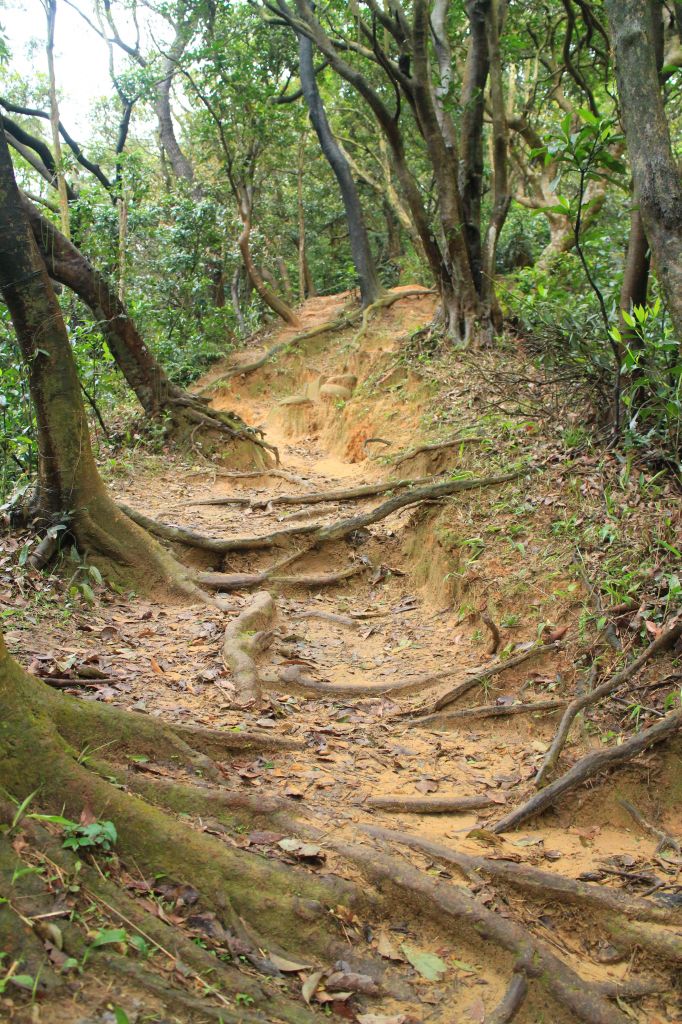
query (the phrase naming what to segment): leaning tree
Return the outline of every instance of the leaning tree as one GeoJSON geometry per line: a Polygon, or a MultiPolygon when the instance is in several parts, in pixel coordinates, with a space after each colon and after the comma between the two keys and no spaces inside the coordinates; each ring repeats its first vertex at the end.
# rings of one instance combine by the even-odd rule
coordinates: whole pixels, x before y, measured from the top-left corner
{"type": "Polygon", "coordinates": [[[323,19],[310,0],[297,0],[293,6],[264,2],[278,24],[281,20],[312,41],[334,71],[347,81],[371,109],[391,151],[395,172],[440,294],[447,334],[460,345],[491,337],[500,320],[494,293],[495,250],[510,205],[507,130],[500,48],[506,8],[506,0],[471,0],[467,4],[466,58],[459,89],[460,118],[453,102],[456,88],[449,2],[437,2],[432,11],[426,0],[415,0],[410,15],[406,5],[394,0],[388,8],[375,0],[353,4],[350,18],[345,5],[329,5],[323,19]],[[413,131],[419,134],[433,179],[437,200],[437,217],[432,216],[407,155],[407,141],[413,131]],[[483,221],[484,169],[484,122],[487,92],[492,130],[492,194],[487,224],[483,221]]]}
{"type": "Polygon", "coordinates": [[[18,343],[28,371],[30,392],[36,415],[39,453],[38,481],[32,509],[36,523],[55,529],[60,524],[83,552],[90,554],[110,573],[151,583],[155,580],[194,594],[200,593],[186,570],[115,505],[100,478],[92,451],[86,414],[81,395],[77,371],[64,321],[44,262],[37,247],[15,179],[7,142],[0,132],[0,230],[3,240],[0,252],[0,290],[11,315],[18,343]]]}

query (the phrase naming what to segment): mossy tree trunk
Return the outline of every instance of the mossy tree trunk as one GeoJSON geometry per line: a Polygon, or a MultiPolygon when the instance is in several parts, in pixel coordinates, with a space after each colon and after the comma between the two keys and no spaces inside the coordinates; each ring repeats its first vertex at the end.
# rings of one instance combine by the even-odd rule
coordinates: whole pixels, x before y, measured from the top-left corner
{"type": "MultiPolygon", "coordinates": [[[[172,763],[187,772],[200,775],[204,764],[215,766],[188,744],[200,740],[211,748],[229,753],[231,736],[174,726],[107,705],[77,700],[49,689],[43,682],[25,672],[9,654],[0,631],[0,788],[18,802],[35,793],[30,810],[60,814],[77,822],[84,808],[99,818],[114,821],[118,834],[117,853],[150,876],[158,872],[196,887],[205,906],[215,911],[227,928],[258,947],[322,956],[339,936],[325,908],[349,902],[353,890],[339,879],[312,874],[227,845],[159,808],[173,805],[173,787],[160,787],[151,804],[106,780],[115,776],[125,781],[126,764],[131,755],[144,755],[152,760],[172,763]],[[79,754],[86,748],[104,747],[107,760],[92,767],[79,754]]],[[[205,799],[205,782],[199,779],[204,788],[196,790],[197,800],[205,799]]],[[[220,789],[216,789],[216,817],[220,817],[220,789]]]]}

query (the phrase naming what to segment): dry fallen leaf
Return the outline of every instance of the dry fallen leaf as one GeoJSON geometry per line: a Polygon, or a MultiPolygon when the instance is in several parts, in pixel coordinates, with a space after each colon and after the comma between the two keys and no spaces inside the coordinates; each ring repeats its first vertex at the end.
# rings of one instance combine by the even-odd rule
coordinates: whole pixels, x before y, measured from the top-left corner
{"type": "Polygon", "coordinates": [[[384,931],[379,936],[377,942],[377,950],[380,955],[386,959],[405,962],[405,958],[403,954],[393,946],[389,937],[384,931]]]}
{"type": "Polygon", "coordinates": [[[283,973],[295,973],[299,971],[303,971],[310,970],[312,965],[289,960],[276,954],[270,953],[267,958],[283,973]]]}
{"type": "Polygon", "coordinates": [[[323,976],[324,972],[322,971],[316,971],[309,975],[304,982],[302,988],[302,995],[305,1002],[309,1005],[310,1001],[316,990],[323,976]]]}

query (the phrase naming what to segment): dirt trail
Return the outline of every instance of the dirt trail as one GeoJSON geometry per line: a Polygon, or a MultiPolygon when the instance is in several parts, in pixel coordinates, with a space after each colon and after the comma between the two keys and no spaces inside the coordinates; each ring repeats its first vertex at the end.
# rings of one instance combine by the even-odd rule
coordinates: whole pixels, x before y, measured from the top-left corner
{"type": "MultiPolygon", "coordinates": [[[[457,556],[446,559],[439,505],[399,510],[371,528],[307,554],[291,571],[300,574],[331,573],[362,563],[365,572],[331,588],[264,587],[275,597],[276,616],[256,658],[263,696],[244,710],[220,654],[225,615],[216,611],[189,609],[135,599],[83,619],[88,631],[76,652],[85,659],[106,639],[105,661],[122,680],[107,697],[148,713],[224,728],[256,726],[306,741],[305,749],[234,761],[225,783],[238,792],[281,796],[317,833],[320,852],[307,858],[311,869],[359,878],[357,870],[331,848],[336,843],[365,841],[369,849],[391,847],[362,835],[361,826],[386,826],[477,856],[491,856],[576,878],[586,874],[613,891],[644,892],[627,875],[646,862],[660,876],[661,868],[652,860],[655,841],[616,807],[612,785],[571,795],[558,810],[505,837],[492,837],[491,825],[532,790],[530,782],[556,729],[560,710],[414,726],[404,715],[496,660],[487,653],[489,635],[453,598],[448,575],[457,576],[457,556]],[[482,805],[456,813],[416,814],[370,806],[377,798],[478,799],[482,805]],[[422,677],[447,670],[449,675],[424,687],[422,677]],[[307,683],[332,686],[345,693],[316,692],[307,683]]],[[[283,476],[228,477],[231,467],[198,463],[190,474],[174,463],[118,483],[119,497],[148,515],[220,537],[263,534],[292,525],[328,523],[380,505],[384,495],[361,501],[260,507],[191,505],[202,498],[243,497],[255,500],[375,483],[394,473],[380,458],[419,443],[419,427],[430,399],[414,381],[410,399],[393,385],[410,379],[396,357],[399,337],[429,318],[429,299],[401,301],[355,350],[352,332],[324,337],[246,379],[237,377],[213,399],[218,408],[232,408],[251,424],[261,425],[279,450],[283,476]],[[352,403],[319,393],[326,379],[346,373],[357,377],[352,403]]],[[[396,958],[401,943],[441,956],[449,967],[442,981],[428,981],[402,960],[385,958],[388,996],[364,1010],[422,1022],[487,1021],[508,985],[511,961],[492,944],[459,927],[415,917],[418,901],[405,899],[388,934],[396,958]]],[[[544,895],[534,901],[513,889],[501,890],[479,877],[470,883],[486,905],[521,921],[587,980],[619,983],[635,977],[655,978],[658,994],[621,1006],[624,1017],[652,1023],[677,1019],[668,968],[635,945],[623,947],[580,908],[575,910],[544,895]]],[[[453,709],[564,698],[561,680],[573,669],[571,648],[563,646],[479,685],[453,709]]],[[[577,1020],[535,990],[514,1019],[523,1023],[577,1020]]],[[[283,551],[230,552],[222,568],[228,572],[258,572],[283,555],[283,551]]],[[[336,317],[349,297],[309,300],[303,312],[304,329],[336,317]]],[[[437,877],[463,882],[456,868],[434,867],[433,857],[396,846],[392,852],[437,877]]],[[[281,857],[280,832],[250,837],[238,832],[225,840],[281,857]]],[[[437,458],[427,468],[417,458],[399,472],[414,477],[443,468],[437,458]]],[[[650,768],[647,759],[619,784],[629,794],[650,768]]],[[[511,621],[503,640],[520,645],[536,638],[517,629],[511,621]]],[[[236,613],[251,606],[252,594],[228,596],[236,613]]],[[[483,502],[500,502],[505,486],[481,493],[483,502]]],[[[452,464],[484,465],[460,449],[452,464]]],[[[168,773],[167,767],[139,764],[139,772],[168,773]]],[[[366,953],[376,952],[377,936],[366,933],[366,953]]],[[[194,553],[198,565],[215,568],[215,562],[194,553]]],[[[543,594],[558,582],[535,580],[543,594]]],[[[518,496],[530,483],[507,485],[518,496]]],[[[680,824],[667,818],[666,828],[672,832],[680,824]]],[[[573,744],[568,761],[580,753],[573,744]]]]}

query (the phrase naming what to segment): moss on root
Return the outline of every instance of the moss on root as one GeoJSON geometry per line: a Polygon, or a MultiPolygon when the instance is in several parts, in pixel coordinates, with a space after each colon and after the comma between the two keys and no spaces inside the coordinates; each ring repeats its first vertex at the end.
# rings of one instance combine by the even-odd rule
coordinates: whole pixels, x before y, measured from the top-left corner
{"type": "MultiPolygon", "coordinates": [[[[1,646],[0,651],[0,702],[4,711],[0,725],[0,785],[20,799],[37,790],[36,800],[42,807],[77,819],[86,805],[96,816],[113,820],[119,833],[119,854],[149,873],[162,872],[181,881],[190,881],[210,907],[221,913],[228,928],[245,920],[248,933],[260,945],[324,956],[336,934],[325,908],[349,901],[350,888],[338,879],[317,876],[249,852],[231,848],[219,840],[199,832],[137,796],[122,791],[77,761],[76,751],[102,736],[89,728],[95,721],[101,729],[112,709],[81,704],[55,693],[20,669],[1,646]]],[[[118,710],[110,719],[118,742],[129,748],[148,749],[158,724],[118,710]]],[[[169,744],[169,728],[158,725],[158,744],[169,744]]]]}

